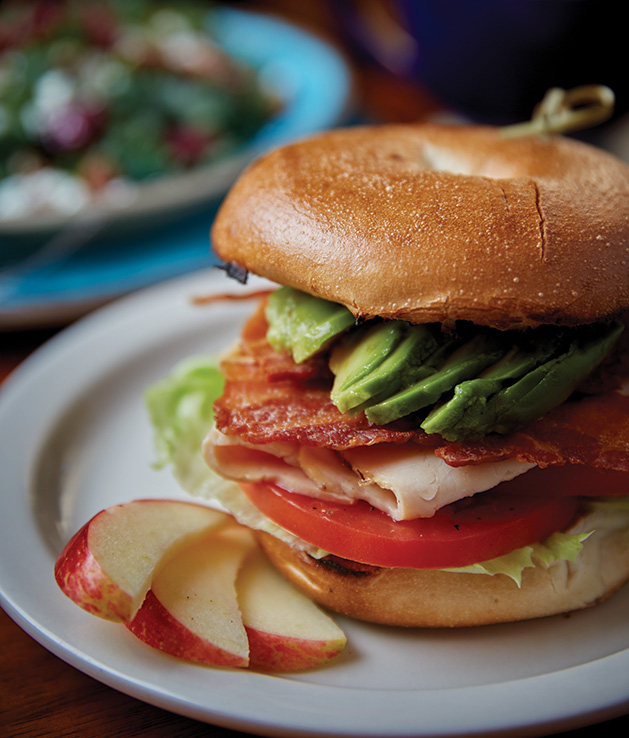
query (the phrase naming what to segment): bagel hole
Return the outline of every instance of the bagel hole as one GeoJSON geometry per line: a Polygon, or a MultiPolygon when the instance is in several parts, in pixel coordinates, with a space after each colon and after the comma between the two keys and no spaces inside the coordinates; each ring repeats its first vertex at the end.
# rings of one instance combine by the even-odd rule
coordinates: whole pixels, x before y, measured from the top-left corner
{"type": "Polygon", "coordinates": [[[461,175],[471,175],[480,173],[472,170],[469,162],[465,160],[459,155],[436,146],[426,145],[423,150],[424,164],[425,168],[433,171],[441,171],[461,175]]]}

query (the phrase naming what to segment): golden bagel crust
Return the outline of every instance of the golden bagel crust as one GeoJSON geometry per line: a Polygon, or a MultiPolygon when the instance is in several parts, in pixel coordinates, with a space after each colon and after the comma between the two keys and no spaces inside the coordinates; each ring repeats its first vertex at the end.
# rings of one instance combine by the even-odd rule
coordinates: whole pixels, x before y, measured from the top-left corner
{"type": "Polygon", "coordinates": [[[594,533],[585,542],[576,562],[559,561],[547,568],[524,569],[521,589],[508,576],[458,573],[433,570],[379,568],[359,565],[358,574],[328,566],[266,533],[255,532],[261,545],[276,568],[299,589],[316,602],[329,609],[362,620],[386,625],[427,628],[480,626],[549,616],[589,607],[607,599],[629,579],[629,537],[626,530],[618,530],[605,534],[594,533]]]}
{"type": "Polygon", "coordinates": [[[356,316],[380,316],[419,322],[466,320],[501,328],[588,323],[629,309],[629,166],[598,149],[563,137],[502,139],[497,128],[415,124],[340,129],[275,150],[251,165],[234,186],[217,214],[211,236],[217,256],[270,279],[346,305],[356,316]]]}

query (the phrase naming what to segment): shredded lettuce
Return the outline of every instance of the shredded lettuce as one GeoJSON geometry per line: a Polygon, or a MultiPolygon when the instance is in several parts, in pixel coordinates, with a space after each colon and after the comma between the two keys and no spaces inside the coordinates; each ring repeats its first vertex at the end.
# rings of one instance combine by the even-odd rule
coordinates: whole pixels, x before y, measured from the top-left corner
{"type": "MultiPolygon", "coordinates": [[[[264,530],[289,543],[296,543],[298,539],[260,514],[249,501],[236,483],[225,480],[208,467],[203,458],[201,450],[203,441],[214,423],[213,404],[223,391],[224,380],[215,357],[202,356],[187,360],[176,366],[168,376],[148,388],[145,394],[146,405],[154,431],[154,443],[157,456],[155,468],[170,466],[177,482],[188,494],[217,502],[233,514],[237,520],[251,528],[264,530]]],[[[581,550],[584,542],[594,531],[594,527],[606,530],[629,526],[629,496],[593,497],[588,503],[594,526],[585,532],[555,533],[543,542],[519,548],[506,555],[465,567],[444,569],[446,571],[489,575],[502,574],[509,576],[519,587],[524,569],[538,566],[546,568],[561,560],[574,561],[581,550]]],[[[307,551],[316,557],[326,555],[324,551],[310,547],[307,551]]]]}

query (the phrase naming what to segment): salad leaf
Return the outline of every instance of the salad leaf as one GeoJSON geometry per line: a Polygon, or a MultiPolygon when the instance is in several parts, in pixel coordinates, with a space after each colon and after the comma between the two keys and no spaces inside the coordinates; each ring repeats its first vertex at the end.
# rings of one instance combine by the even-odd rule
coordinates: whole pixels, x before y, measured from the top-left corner
{"type": "Polygon", "coordinates": [[[579,532],[575,531],[571,533],[556,532],[543,542],[517,549],[506,555],[465,567],[448,569],[445,571],[494,575],[506,574],[520,587],[524,569],[536,566],[546,568],[560,560],[575,561],[586,539],[596,532],[606,535],[620,531],[626,531],[629,524],[629,495],[616,495],[589,498],[586,503],[585,515],[580,525],[586,530],[579,532]]]}

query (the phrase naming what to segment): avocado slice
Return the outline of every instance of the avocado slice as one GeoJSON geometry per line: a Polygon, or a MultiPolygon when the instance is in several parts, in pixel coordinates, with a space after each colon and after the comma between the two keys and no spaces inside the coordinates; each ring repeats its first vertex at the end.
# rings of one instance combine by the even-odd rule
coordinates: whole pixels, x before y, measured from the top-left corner
{"type": "Polygon", "coordinates": [[[483,373],[481,377],[461,383],[455,387],[453,397],[447,402],[433,409],[420,426],[428,433],[438,433],[451,442],[458,442],[480,438],[491,432],[507,433],[522,425],[537,419],[568,399],[581,382],[595,369],[609,352],[625,327],[620,322],[608,325],[578,329],[568,334],[561,332],[555,336],[547,336],[529,352],[526,347],[516,346],[503,359],[483,373]]]}
{"type": "Polygon", "coordinates": [[[420,426],[429,434],[436,433],[451,441],[461,441],[465,439],[485,435],[495,422],[493,406],[488,406],[488,399],[504,388],[548,360],[561,349],[561,336],[554,331],[542,337],[538,335],[538,339],[534,344],[530,336],[523,337],[497,362],[484,371],[479,377],[461,382],[455,386],[453,396],[447,401],[434,407],[420,426]]]}
{"type": "Polygon", "coordinates": [[[331,342],[356,322],[351,312],[343,305],[322,299],[289,287],[284,286],[273,292],[269,297],[266,309],[266,315],[269,326],[267,333],[267,338],[272,347],[277,351],[285,350],[291,352],[295,362],[301,363],[329,346],[331,342]]]}
{"type": "Polygon", "coordinates": [[[566,401],[586,377],[600,364],[610,351],[624,329],[624,325],[618,321],[605,325],[588,327],[576,333],[565,353],[543,364],[527,374],[514,384],[504,389],[491,398],[492,410],[495,414],[496,420],[493,430],[499,433],[508,433],[516,427],[540,418],[553,408],[566,401]]]}
{"type": "Polygon", "coordinates": [[[269,326],[267,337],[274,349],[290,351],[296,362],[302,362],[336,342],[330,354],[329,366],[335,377],[330,397],[341,412],[364,413],[372,423],[383,425],[421,410],[427,414],[420,428],[457,442],[481,437],[492,432],[507,433],[519,426],[538,418],[566,400],[608,354],[625,327],[621,322],[570,329],[542,328],[522,333],[478,328],[468,325],[457,325],[460,335],[443,333],[438,324],[414,325],[404,321],[388,321],[377,318],[356,326],[354,315],[343,306],[288,287],[281,287],[269,296],[266,311],[269,326]]]}
{"type": "Polygon", "coordinates": [[[380,363],[372,367],[365,375],[351,383],[335,395],[339,408],[344,408],[343,412],[353,411],[360,412],[376,402],[383,400],[403,387],[431,374],[435,369],[423,363],[426,358],[433,354],[438,347],[440,339],[437,326],[425,324],[421,325],[405,324],[405,334],[380,363]]]}
{"type": "Polygon", "coordinates": [[[361,380],[383,362],[397,346],[403,338],[407,324],[402,321],[384,321],[375,319],[353,330],[332,350],[329,366],[335,377],[331,393],[332,402],[343,412],[350,410],[352,406],[348,392],[352,385],[361,380]]]}
{"type": "Polygon", "coordinates": [[[365,411],[367,418],[378,425],[384,425],[405,416],[432,405],[440,399],[443,394],[451,390],[462,381],[476,376],[503,356],[509,348],[501,334],[496,331],[481,331],[460,346],[429,376],[395,393],[387,399],[372,406],[365,411]]]}

